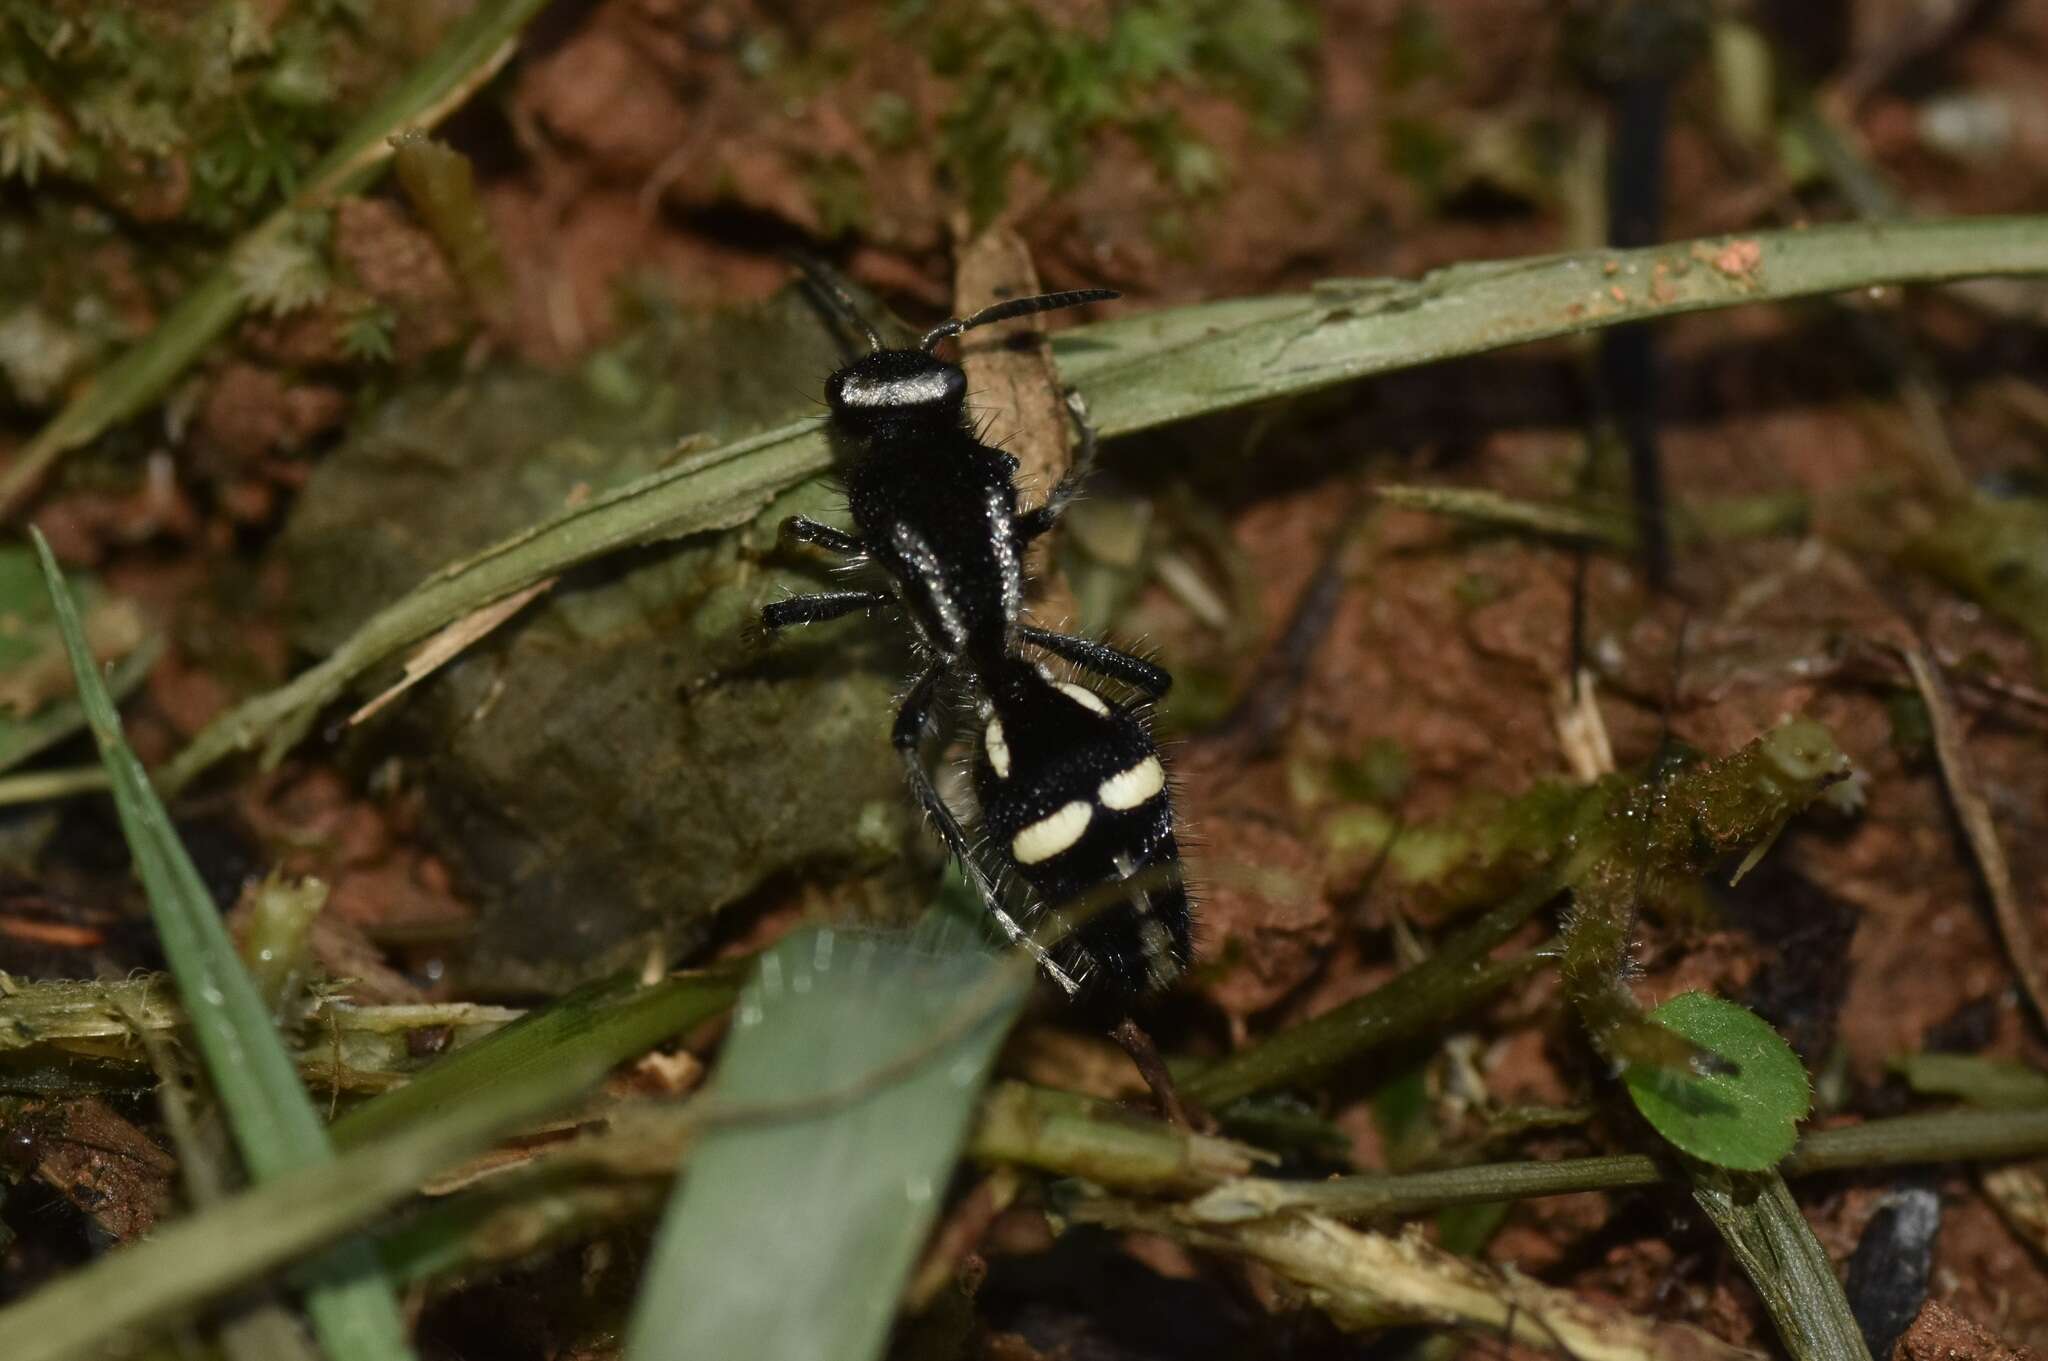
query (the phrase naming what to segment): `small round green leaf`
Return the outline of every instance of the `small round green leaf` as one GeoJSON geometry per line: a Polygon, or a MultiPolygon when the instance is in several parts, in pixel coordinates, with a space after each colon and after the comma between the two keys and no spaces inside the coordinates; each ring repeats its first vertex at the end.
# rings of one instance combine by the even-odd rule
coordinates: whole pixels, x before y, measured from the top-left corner
{"type": "Polygon", "coordinates": [[[1794,1148],[1797,1123],[1809,1112],[1810,1090],[1804,1067],[1786,1042],[1768,1024],[1747,1009],[1705,993],[1687,993],[1674,998],[1650,1013],[1650,1018],[1737,1066],[1733,1074],[1708,1076],[1644,1066],[1629,1068],[1622,1077],[1639,1112],[1672,1144],[1693,1157],[1733,1170],[1756,1171],[1772,1167],[1794,1148]]]}

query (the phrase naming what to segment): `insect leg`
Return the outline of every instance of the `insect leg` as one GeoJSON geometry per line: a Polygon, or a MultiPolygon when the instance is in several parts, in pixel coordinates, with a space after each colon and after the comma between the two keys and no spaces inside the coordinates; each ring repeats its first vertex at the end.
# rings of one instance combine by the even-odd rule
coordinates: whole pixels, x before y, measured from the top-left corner
{"type": "Polygon", "coordinates": [[[1162,698],[1171,687],[1174,678],[1164,668],[1092,639],[1025,626],[1019,630],[1022,640],[1097,674],[1132,686],[1155,700],[1162,698]]]}
{"type": "Polygon", "coordinates": [[[788,517],[781,525],[781,533],[796,540],[817,545],[833,553],[847,557],[863,556],[867,551],[866,546],[857,538],[833,527],[800,515],[788,517]]]}
{"type": "Polygon", "coordinates": [[[1078,983],[1034,940],[1006,909],[995,888],[976,859],[966,835],[954,813],[939,794],[926,769],[921,750],[940,682],[950,666],[942,661],[931,666],[915,684],[899,710],[891,739],[901,756],[916,803],[931,820],[987,910],[1011,944],[1025,950],[1052,981],[1071,997],[1078,992],[1078,983]]]}
{"type": "Polygon", "coordinates": [[[890,604],[890,598],[885,592],[869,590],[849,590],[800,595],[773,602],[763,607],[760,615],[762,627],[771,633],[793,625],[828,621],[858,611],[890,604]]]}
{"type": "Polygon", "coordinates": [[[1094,468],[1099,441],[1085,402],[1078,392],[1070,390],[1064,396],[1076,433],[1075,452],[1069,469],[1054,487],[1042,505],[1018,517],[1019,537],[1027,541],[1052,529],[1094,468]]]}

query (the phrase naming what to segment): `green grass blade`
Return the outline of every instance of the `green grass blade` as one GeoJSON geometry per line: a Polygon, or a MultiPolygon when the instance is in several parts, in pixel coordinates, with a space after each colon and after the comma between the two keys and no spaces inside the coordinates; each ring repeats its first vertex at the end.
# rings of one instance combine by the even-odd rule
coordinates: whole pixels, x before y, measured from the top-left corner
{"type": "Polygon", "coordinates": [[[1693,1171],[1694,1197],[1757,1290],[1792,1361],[1871,1361],[1869,1352],[1832,1265],[1781,1176],[1775,1172],[1749,1176],[1704,1169],[1693,1171]]]}
{"type": "MultiPolygon", "coordinates": [[[[1101,434],[1110,437],[1256,402],[1286,398],[1377,373],[1602,327],[1684,313],[1886,285],[2012,274],[2048,274],[2048,216],[1817,228],[1614,251],[1452,267],[1415,280],[1345,280],[1302,294],[1213,303],[1060,332],[1053,344],[1062,379],[1080,391],[1101,434]]],[[[261,744],[276,757],[358,677],[407,645],[491,602],[619,547],[743,524],[784,489],[827,468],[830,452],[818,422],[809,419],[704,451],[554,515],[484,552],[446,567],[372,617],[327,659],[276,690],[253,698],[208,725],[163,771],[164,787],[174,790],[223,757],[261,744]]]]}
{"type": "MultiPolygon", "coordinates": [[[[9,771],[85,728],[84,711],[74,698],[45,697],[47,688],[58,679],[49,670],[62,648],[36,552],[25,543],[0,544],[0,642],[0,682],[5,682],[8,703],[0,706],[0,772],[9,771]]],[[[120,601],[90,574],[78,573],[71,578],[74,598],[88,623],[89,638],[96,613],[104,626],[94,642],[101,651],[120,656],[108,673],[108,687],[118,701],[143,680],[162,649],[163,636],[149,629],[129,602],[120,601]]]]}
{"type": "Polygon", "coordinates": [[[328,1133],[337,1147],[350,1150],[422,1121],[432,1112],[465,1102],[494,1087],[566,1063],[608,1068],[712,1017],[729,1006],[737,990],[737,970],[691,974],[642,988],[622,979],[595,983],[438,1060],[408,1083],[369,1100],[334,1123],[328,1133]]]}
{"type": "Polygon", "coordinates": [[[510,56],[506,45],[534,15],[545,0],[500,0],[482,5],[454,27],[439,47],[372,106],[314,168],[302,190],[243,237],[206,279],[187,293],[149,336],[94,376],[13,459],[0,483],[0,509],[9,509],[37,484],[54,461],[155,401],[199,354],[242,315],[243,300],[232,262],[243,248],[286,229],[295,214],[366,186],[390,156],[389,138],[407,127],[431,127],[456,109],[510,56]]]}
{"type": "Polygon", "coordinates": [[[376,1143],[283,1176],[155,1232],[149,1239],[61,1277],[24,1301],[0,1310],[0,1336],[7,1361],[67,1361],[104,1355],[128,1332],[191,1310],[360,1227],[413,1193],[420,1183],[486,1146],[499,1134],[558,1110],[600,1081],[610,1065],[588,1055],[531,1070],[376,1143]]]}
{"type": "MultiPolygon", "coordinates": [[[[125,737],[67,587],[41,533],[32,532],[86,715],[111,782],[121,823],[161,942],[208,1072],[253,1178],[261,1181],[333,1157],[325,1131],[271,1022],[267,1008],[244,969],[208,893],[125,737]]],[[[319,1339],[335,1361],[367,1361],[411,1355],[395,1294],[381,1276],[368,1243],[343,1244],[316,1270],[306,1303],[319,1339]]]]}
{"type": "Polygon", "coordinates": [[[1268,400],[1294,396],[1379,373],[1539,340],[1700,311],[1790,300],[1881,285],[2048,273],[2048,215],[1882,224],[1857,223],[1699,239],[1633,250],[1609,250],[1453,265],[1412,280],[1334,280],[1304,294],[1205,305],[1063,331],[1053,342],[1062,380],[1079,387],[1102,434],[1116,435],[1268,400]]]}
{"type": "Polygon", "coordinates": [[[741,1356],[757,1361],[869,1361],[885,1342],[905,1276],[936,1210],[995,1050],[1026,993],[1028,977],[975,946],[946,955],[876,936],[817,930],[791,936],[761,958],[707,1097],[714,1128],[695,1149],[662,1228],[627,1338],[630,1361],[741,1356]]]}

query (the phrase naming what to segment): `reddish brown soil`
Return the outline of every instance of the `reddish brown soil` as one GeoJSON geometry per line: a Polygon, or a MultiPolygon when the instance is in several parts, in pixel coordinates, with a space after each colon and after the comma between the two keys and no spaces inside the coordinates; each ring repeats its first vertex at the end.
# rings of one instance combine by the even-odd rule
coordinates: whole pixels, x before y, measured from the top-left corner
{"type": "MultiPolygon", "coordinates": [[[[336,323],[349,305],[383,304],[399,370],[459,358],[463,345],[568,367],[617,330],[625,284],[651,281],[687,307],[765,296],[787,280],[774,248],[830,236],[811,184],[819,164],[844,161],[877,207],[856,238],[837,242],[846,269],[911,314],[942,310],[952,293],[947,253],[955,200],[920,152],[879,153],[860,116],[880,91],[903,95],[928,129],[948,91],[874,5],[602,0],[557,8],[508,77],[502,113],[460,124],[510,276],[509,308],[482,320],[424,229],[390,193],[344,206],[335,229],[347,286],[323,310],[240,327],[231,353],[199,373],[188,439],[171,466],[132,479],[68,484],[36,514],[67,561],[97,566],[171,625],[175,643],[134,710],[138,747],[158,760],[233,700],[286,672],[279,599],[264,543],[349,410],[336,323]],[[745,76],[734,45],[765,25],[858,55],[833,81],[801,99],[745,76]]],[[[2024,640],[1971,603],[1886,565],[1904,528],[1867,489],[1887,479],[1910,502],[1919,477],[1895,368],[1857,343],[1855,324],[1821,307],[1715,313],[1662,328],[1662,454],[1676,505],[1794,489],[1809,498],[1812,535],[1683,544],[1667,597],[1651,596],[1632,562],[1598,555],[1584,565],[1598,698],[1623,766],[1648,760],[1668,733],[1711,754],[1804,710],[1829,723],[1860,772],[1868,804],[1853,820],[1817,819],[1787,837],[1776,863],[1848,908],[1847,950],[1797,986],[1835,991],[1816,1024],[1822,1049],[1839,1044],[1850,1110],[1888,1114],[1906,1102],[1886,1060],[1961,1032],[1961,1048],[2048,1064],[2048,1047],[2018,1001],[2013,973],[1926,753],[1901,755],[1887,684],[1835,663],[1842,639],[1893,643],[1915,634],[2022,687],[2041,680],[2024,640]]],[[[1188,1047],[1221,1047],[1360,995],[1397,969],[1385,927],[1411,907],[1383,885],[1322,862],[1319,813],[1289,793],[1288,759],[1357,759],[1392,742],[1407,756],[1410,780],[1396,810],[1405,820],[1437,817],[1476,791],[1517,792],[1567,769],[1551,706],[1568,661],[1576,558],[1515,538],[1479,539],[1417,511],[1373,510],[1343,561],[1346,586],[1271,753],[1188,743],[1176,769],[1201,862],[1210,868],[1204,943],[1218,963],[1175,1016],[1188,1047]]],[[[1561,192],[1436,197],[1395,163],[1389,119],[1429,117],[1460,143],[1504,128],[1566,127],[1598,115],[1596,93],[1573,77],[1558,6],[1533,0],[1430,7],[1456,59],[1449,69],[1396,89],[1385,77],[1404,13],[1400,0],[1345,0],[1328,6],[1313,63],[1320,92],[1306,127],[1276,141],[1224,96],[1186,96],[1186,119],[1230,168],[1215,197],[1190,205],[1160,178],[1138,148],[1110,139],[1077,185],[1057,191],[1020,171],[1009,218],[1032,248],[1048,288],[1109,284],[1132,310],[1532,253],[1572,244],[1561,192]]],[[[1308,404],[1244,456],[1189,458],[1219,496],[1273,645],[1359,482],[1437,482],[1556,498],[1567,493],[1584,457],[1588,364],[1566,344],[1430,368],[1308,404]]],[[[1900,13],[1916,6],[1867,6],[1840,51],[1794,47],[1851,119],[1877,168],[1928,214],[2038,211],[2048,204],[2048,6],[1977,6],[1960,30],[1901,50],[1900,13]],[[1959,161],[1928,149],[1915,112],[1929,87],[1999,94],[2019,109],[2015,140],[1994,162],[1959,161]]],[[[419,842],[412,794],[366,788],[312,757],[208,796],[293,873],[319,873],[349,934],[334,950],[403,942],[398,957],[418,965],[470,926],[438,856],[419,842]]],[[[1752,1294],[1678,1200],[1589,1195],[1519,1205],[1486,1256],[1561,1285],[1769,1348],[1752,1294]]],[[[1930,1300],[1899,1353],[1916,1361],[2048,1348],[2048,1269],[2003,1224],[1966,1175],[1950,1172],[1930,1300]]],[[[1893,299],[1872,307],[1938,369],[1955,454],[1975,480],[2042,469],[2042,434],[1999,398],[2008,377],[2041,383],[2045,348],[2037,329],[2009,326],[1949,298],[1893,299]]],[[[1788,190],[1711,117],[1713,90],[1703,71],[1681,86],[1669,148],[1666,236],[1844,214],[1825,189],[1788,190]]],[[[2023,901],[2048,937],[2048,762],[2042,712],[1992,703],[1967,708],[1969,749],[2005,831],[2023,901]]],[[[1542,979],[1474,1022],[1486,1094],[1505,1105],[1610,1098],[1542,979]]],[[[1650,922],[1639,991],[1646,1003],[1702,985],[1735,995],[1806,947],[1775,943],[1772,934],[1650,922]]],[[[1798,1188],[1821,1239],[1840,1260],[1859,1236],[1884,1177],[1828,1179],[1798,1188]]],[[[1030,1031],[1014,1069],[1117,1094],[1128,1089],[1113,1054],[1030,1031]]],[[[1095,1348],[1082,1309],[1062,1320],[1070,1348],[1043,1351],[1026,1332],[995,1328],[981,1354],[1007,1358],[1155,1355],[1095,1348]]],[[[1213,641],[1163,589],[1133,612],[1171,656],[1213,641]]],[[[1044,1217],[1027,1206],[998,1219],[982,1251],[1023,1260],[1048,1249],[1044,1217]]],[[[1359,1092],[1324,1111],[1367,1167],[1383,1156],[1359,1092]]],[[[1111,474],[1154,478],[1153,446],[1182,456],[1171,431],[1111,474]]],[[[802,916],[795,899],[763,911],[746,941],[802,916]]],[[[1767,907],[1778,943],[1795,935],[1792,906],[1767,907]]],[[[1186,1274],[1185,1260],[1152,1244],[1134,1255],[1186,1274]]],[[[1235,1308],[1257,1292],[1202,1275],[1235,1308]]]]}

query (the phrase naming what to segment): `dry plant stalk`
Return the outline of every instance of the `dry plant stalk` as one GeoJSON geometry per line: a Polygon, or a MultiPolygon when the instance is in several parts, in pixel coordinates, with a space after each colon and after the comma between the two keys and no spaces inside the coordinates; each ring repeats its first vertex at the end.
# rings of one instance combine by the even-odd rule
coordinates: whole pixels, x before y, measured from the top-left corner
{"type": "Polygon", "coordinates": [[[2048,1258],[2048,1180],[2038,1166],[2016,1165],[1987,1170],[1980,1179],[1981,1188],[2015,1235],[2021,1238],[2038,1254],[2048,1258]]]}
{"type": "Polygon", "coordinates": [[[1559,678],[1554,687],[1552,716],[1561,751],[1574,779],[1581,783],[1593,783],[1617,770],[1610,738],[1597,699],[1597,680],[1591,670],[1581,666],[1570,678],[1559,678]]]}
{"type": "Polygon", "coordinates": [[[1160,1232],[1192,1246],[1255,1260],[1306,1291],[1310,1300],[1343,1328],[1362,1329],[1409,1323],[1469,1329],[1588,1361],[1757,1361],[1760,1353],[1728,1344],[1691,1325],[1659,1322],[1597,1304],[1508,1271],[1496,1271],[1431,1245],[1412,1229],[1399,1237],[1351,1229],[1320,1215],[1290,1214],[1228,1226],[1189,1223],[1181,1214],[1101,1201],[1085,1207],[1085,1218],[1117,1228],[1160,1232]]]}
{"type": "Polygon", "coordinates": [[[1974,776],[1960,722],[1937,667],[1924,649],[1910,646],[1901,652],[1929,714],[1937,759],[1967,841],[1991,900],[1999,930],[2020,986],[2039,1017],[2048,1023],[2048,978],[2044,973],[2039,948],[2017,893],[2009,863],[1991,815],[1990,806],[1974,776]]]}

